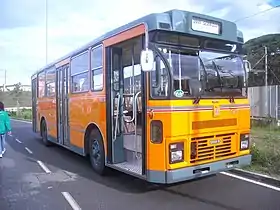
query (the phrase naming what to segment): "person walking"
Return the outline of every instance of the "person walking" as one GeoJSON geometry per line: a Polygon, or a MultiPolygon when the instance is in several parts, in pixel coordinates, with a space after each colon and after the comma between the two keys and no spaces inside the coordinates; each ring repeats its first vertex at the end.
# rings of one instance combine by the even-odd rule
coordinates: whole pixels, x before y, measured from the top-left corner
{"type": "Polygon", "coordinates": [[[1,101],[0,103],[0,158],[2,158],[6,150],[5,146],[5,142],[6,134],[11,134],[11,129],[10,118],[8,114],[4,109],[4,105],[1,101]]]}

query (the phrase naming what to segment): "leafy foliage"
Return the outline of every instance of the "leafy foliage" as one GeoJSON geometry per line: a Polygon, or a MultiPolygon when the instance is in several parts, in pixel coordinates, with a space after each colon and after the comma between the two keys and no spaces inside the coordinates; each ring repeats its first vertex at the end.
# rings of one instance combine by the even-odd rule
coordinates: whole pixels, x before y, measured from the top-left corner
{"type": "Polygon", "coordinates": [[[21,83],[16,83],[18,84],[15,84],[14,88],[10,90],[7,91],[9,92],[0,92],[0,101],[4,102],[6,108],[7,107],[18,107],[16,106],[25,107],[30,107],[31,105],[31,92],[29,91],[23,91],[21,87],[21,83]]]}
{"type": "Polygon", "coordinates": [[[265,56],[264,46],[266,46],[268,51],[268,84],[271,85],[280,84],[280,34],[270,34],[262,36],[247,41],[244,46],[244,52],[247,56],[247,58],[250,62],[254,70],[249,74],[249,86],[262,86],[266,83],[264,81],[265,75],[265,63],[264,54],[265,56]]]}

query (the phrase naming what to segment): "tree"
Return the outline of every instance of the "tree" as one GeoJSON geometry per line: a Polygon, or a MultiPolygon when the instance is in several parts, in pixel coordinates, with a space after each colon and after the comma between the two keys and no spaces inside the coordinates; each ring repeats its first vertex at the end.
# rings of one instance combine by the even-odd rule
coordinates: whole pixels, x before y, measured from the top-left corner
{"type": "Polygon", "coordinates": [[[21,101],[21,97],[23,93],[23,91],[21,87],[22,86],[20,82],[14,85],[14,89],[13,90],[9,90],[9,94],[12,98],[14,100],[17,102],[17,117],[19,114],[19,110],[21,101]]]}
{"type": "Polygon", "coordinates": [[[256,70],[262,70],[260,71],[254,71],[249,74],[249,86],[257,86],[264,85],[264,79],[265,75],[264,71],[265,67],[264,59],[262,59],[264,55],[264,46],[266,46],[268,50],[268,84],[271,85],[276,85],[276,84],[280,85],[280,34],[270,34],[262,36],[247,41],[244,45],[244,52],[247,56],[247,58],[250,62],[252,64],[252,68],[256,70]],[[261,61],[258,63],[259,59],[261,61]]]}

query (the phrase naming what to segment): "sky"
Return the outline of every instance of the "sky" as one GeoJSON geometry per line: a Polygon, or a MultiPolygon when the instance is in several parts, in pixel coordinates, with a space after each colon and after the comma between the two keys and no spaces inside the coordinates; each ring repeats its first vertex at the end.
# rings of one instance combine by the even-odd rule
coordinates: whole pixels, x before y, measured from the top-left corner
{"type": "Polygon", "coordinates": [[[0,84],[4,84],[4,70],[7,70],[7,84],[13,84],[20,82],[27,85],[31,84],[30,77],[35,71],[44,66],[46,62],[51,62],[74,50],[106,32],[150,13],[158,12],[162,12],[173,9],[178,9],[197,12],[233,21],[240,20],[236,22],[238,27],[244,34],[245,41],[255,37],[270,33],[280,33],[280,8],[271,10],[267,12],[245,19],[241,19],[261,11],[266,10],[280,3],[280,0],[237,0],[233,1],[227,0],[137,0],[130,1],[126,0],[73,0],[69,1],[63,0],[48,0],[48,19],[48,55],[46,60],[46,0],[0,0],[0,84]]]}

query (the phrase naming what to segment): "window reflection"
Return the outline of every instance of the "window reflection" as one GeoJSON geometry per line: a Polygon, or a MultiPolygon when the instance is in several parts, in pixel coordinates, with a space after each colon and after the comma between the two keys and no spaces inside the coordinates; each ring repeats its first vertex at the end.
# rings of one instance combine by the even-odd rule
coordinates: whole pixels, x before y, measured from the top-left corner
{"type": "Polygon", "coordinates": [[[84,73],[83,73],[72,77],[72,86],[73,90],[71,91],[75,92],[79,92],[86,91],[89,89],[88,72],[84,73]]]}

